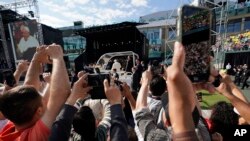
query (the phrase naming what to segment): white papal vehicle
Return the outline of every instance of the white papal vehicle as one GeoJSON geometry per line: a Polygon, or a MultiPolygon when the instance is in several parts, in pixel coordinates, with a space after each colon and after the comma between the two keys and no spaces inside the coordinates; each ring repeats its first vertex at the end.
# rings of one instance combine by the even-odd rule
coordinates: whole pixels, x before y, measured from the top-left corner
{"type": "Polygon", "coordinates": [[[137,65],[136,64],[136,58],[140,58],[138,57],[140,56],[132,51],[126,51],[122,52],[116,52],[106,53],[101,56],[98,60],[96,64],[102,73],[107,73],[111,72],[110,68],[108,66],[108,62],[111,60],[117,59],[119,61],[123,60],[125,62],[120,62],[123,69],[122,70],[117,72],[119,75],[119,80],[125,82],[130,85],[132,80],[132,74],[133,73],[124,71],[124,68],[127,66],[123,64],[127,64],[127,57],[130,56],[132,57],[133,61],[133,66],[137,65]]]}

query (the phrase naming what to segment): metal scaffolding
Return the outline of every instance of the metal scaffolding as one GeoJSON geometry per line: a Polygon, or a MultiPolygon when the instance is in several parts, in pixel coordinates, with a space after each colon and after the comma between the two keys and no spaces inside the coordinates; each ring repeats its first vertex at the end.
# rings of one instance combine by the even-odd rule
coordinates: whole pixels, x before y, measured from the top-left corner
{"type": "Polygon", "coordinates": [[[222,0],[215,2],[213,1],[215,0],[201,0],[203,3],[203,5],[209,8],[213,11],[213,16],[215,16],[216,20],[215,24],[215,28],[211,30],[211,35],[214,36],[215,36],[216,41],[214,42],[221,42],[218,44],[220,44],[219,46],[214,48],[215,60],[215,66],[218,70],[219,69],[223,68],[224,59],[225,57],[225,53],[223,52],[219,52],[224,50],[224,42],[226,41],[227,37],[227,30],[228,18],[229,0],[222,0]],[[219,12],[218,16],[215,15],[219,12]],[[221,30],[224,29],[224,31],[221,30]],[[216,30],[217,27],[217,32],[216,30]]]}
{"type": "Polygon", "coordinates": [[[28,16],[32,18],[35,18],[37,20],[38,26],[38,30],[39,38],[38,36],[39,40],[38,38],[40,44],[43,44],[44,41],[43,40],[42,28],[40,22],[40,15],[39,11],[38,0],[17,0],[14,2],[8,3],[1,6],[4,6],[4,8],[13,10],[14,11],[18,13],[18,9],[23,8],[28,8],[33,10],[35,11],[26,11],[28,12],[22,15],[27,16],[28,16]]]}
{"type": "MultiPolygon", "coordinates": [[[[165,47],[164,54],[164,59],[167,59],[165,60],[170,59],[168,58],[172,55],[167,55],[167,50],[168,50],[172,51],[170,52],[173,53],[173,45],[176,40],[175,38],[171,38],[173,37],[177,37],[177,29],[176,24],[168,24],[167,22],[166,26],[166,30],[169,32],[170,29],[171,31],[171,35],[170,33],[167,37],[167,39],[165,39],[165,44],[164,42],[165,47]]],[[[178,6],[179,7],[183,4],[183,0],[179,0],[179,1],[176,8],[172,10],[168,17],[167,16],[167,21],[173,19],[177,20],[177,17],[175,17],[175,13],[176,15],[177,13],[178,6]]]]}
{"type": "MultiPolygon", "coordinates": [[[[14,0],[16,1],[12,2],[6,4],[0,5],[0,11],[4,10],[8,10],[9,9],[15,11],[15,12],[21,14],[17,16],[19,16],[28,17],[36,19],[38,24],[38,39],[40,44],[43,44],[44,40],[43,41],[42,27],[40,23],[40,16],[39,12],[38,1],[36,0],[14,0]],[[20,8],[28,8],[27,13],[23,14],[19,13],[18,10],[18,9],[22,9],[20,8]]],[[[10,68],[12,67],[11,63],[11,59],[9,55],[6,38],[5,37],[4,25],[3,20],[0,14],[0,32],[2,45],[4,49],[6,60],[8,64],[9,69],[10,68]]]]}

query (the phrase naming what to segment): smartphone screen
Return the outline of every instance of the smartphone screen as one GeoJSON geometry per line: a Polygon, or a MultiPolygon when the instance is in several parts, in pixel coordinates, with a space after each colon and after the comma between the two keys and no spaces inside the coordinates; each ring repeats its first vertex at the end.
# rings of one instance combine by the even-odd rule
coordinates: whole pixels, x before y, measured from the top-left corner
{"type": "Polygon", "coordinates": [[[181,41],[185,48],[186,54],[186,58],[184,70],[192,82],[206,82],[208,79],[210,71],[210,40],[211,18],[211,14],[209,10],[204,8],[189,6],[183,6],[181,12],[181,41]]]}
{"type": "Polygon", "coordinates": [[[103,83],[105,79],[108,79],[109,80],[110,75],[108,74],[89,74],[88,77],[88,85],[91,86],[92,86],[92,89],[89,91],[89,95],[90,93],[92,99],[106,99],[105,90],[104,92],[104,87],[103,83]]]}

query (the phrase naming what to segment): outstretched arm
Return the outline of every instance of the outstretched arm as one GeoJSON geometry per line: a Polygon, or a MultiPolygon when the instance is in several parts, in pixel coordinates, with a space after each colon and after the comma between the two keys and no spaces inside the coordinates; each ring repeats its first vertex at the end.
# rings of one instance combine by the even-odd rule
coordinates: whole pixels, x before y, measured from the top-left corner
{"type": "Polygon", "coordinates": [[[250,123],[250,111],[249,113],[250,104],[245,102],[236,96],[234,95],[233,94],[230,86],[224,82],[222,83],[221,83],[219,87],[218,86],[217,90],[228,99],[237,110],[244,119],[249,123],[250,123]]]}
{"type": "Polygon", "coordinates": [[[47,55],[45,49],[46,46],[39,46],[41,47],[37,47],[36,52],[33,57],[32,61],[31,61],[25,78],[24,85],[31,85],[35,87],[37,89],[35,90],[39,90],[40,86],[39,73],[40,75],[41,69],[41,63],[45,63],[47,58],[47,55]]]}
{"type": "Polygon", "coordinates": [[[185,52],[184,48],[180,43],[176,42],[174,51],[173,62],[171,66],[167,68],[167,77],[169,97],[169,110],[170,120],[173,128],[174,134],[174,139],[184,139],[182,138],[193,140],[198,140],[194,129],[195,129],[193,120],[192,115],[193,108],[195,105],[195,94],[193,89],[192,84],[189,79],[183,71],[185,59],[185,52]]]}
{"type": "Polygon", "coordinates": [[[21,60],[23,61],[19,62],[16,70],[14,73],[14,77],[16,81],[16,84],[18,84],[21,76],[24,72],[28,70],[29,64],[30,63],[26,60],[21,60]]]}
{"type": "Polygon", "coordinates": [[[68,99],[67,100],[66,104],[64,104],[63,108],[57,117],[56,121],[53,123],[51,131],[51,135],[49,139],[51,141],[68,141],[69,137],[70,137],[71,125],[72,124],[74,115],[77,111],[78,110],[74,105],[77,99],[81,98],[85,98],[87,96],[87,92],[92,88],[88,87],[87,88],[87,83],[85,80],[87,76],[87,74],[86,74],[81,77],[80,77],[78,81],[74,84],[73,89],[68,99]]]}
{"type": "Polygon", "coordinates": [[[43,114],[42,120],[47,126],[47,127],[51,128],[52,123],[53,123],[60,111],[67,98],[70,93],[70,85],[68,76],[63,58],[63,52],[61,46],[54,44],[52,44],[46,48],[46,52],[50,57],[51,58],[53,63],[53,67],[50,85],[50,93],[47,106],[47,111],[46,109],[44,116],[43,114]]]}
{"type": "Polygon", "coordinates": [[[17,65],[16,71],[12,74],[15,80],[15,82],[14,86],[9,86],[5,81],[4,86],[4,87],[0,93],[0,94],[4,93],[4,92],[9,90],[11,89],[19,84],[19,80],[22,74],[26,71],[27,71],[29,64],[29,62],[25,60],[21,60],[23,61],[19,62],[18,67],[17,65]]]}
{"type": "Polygon", "coordinates": [[[127,123],[124,114],[122,110],[121,102],[121,98],[122,98],[120,90],[116,87],[114,86],[110,86],[107,80],[105,80],[104,83],[105,92],[106,96],[110,103],[111,107],[110,106],[111,112],[111,127],[110,132],[111,140],[128,141],[128,132],[127,123]]]}
{"type": "Polygon", "coordinates": [[[150,68],[149,66],[149,69],[142,74],[141,83],[141,87],[139,91],[136,103],[136,110],[141,110],[139,109],[146,108],[147,106],[147,100],[148,90],[148,86],[152,78],[152,75],[150,71],[149,72],[150,68]]]}
{"type": "Polygon", "coordinates": [[[133,112],[135,110],[136,106],[136,102],[130,90],[130,87],[126,84],[128,83],[123,83],[122,85],[123,91],[122,92],[123,96],[125,96],[128,100],[129,103],[132,110],[133,112]]]}
{"type": "Polygon", "coordinates": [[[248,103],[248,101],[245,96],[244,96],[242,92],[234,83],[231,79],[230,76],[225,73],[226,72],[221,71],[220,74],[222,77],[222,81],[227,84],[230,88],[233,95],[237,97],[241,100],[245,102],[246,103],[248,103]]]}
{"type": "Polygon", "coordinates": [[[146,141],[157,140],[170,140],[170,138],[169,134],[165,131],[157,128],[157,126],[155,122],[154,123],[154,118],[147,107],[147,101],[148,89],[148,85],[152,78],[152,75],[150,71],[150,66],[142,75],[141,83],[142,85],[139,92],[136,103],[135,114],[135,119],[141,134],[146,141]]]}

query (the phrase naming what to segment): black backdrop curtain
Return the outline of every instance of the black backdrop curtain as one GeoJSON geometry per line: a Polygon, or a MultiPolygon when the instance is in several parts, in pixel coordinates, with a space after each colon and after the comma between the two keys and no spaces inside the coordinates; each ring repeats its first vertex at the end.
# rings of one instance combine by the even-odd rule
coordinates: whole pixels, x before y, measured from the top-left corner
{"type": "Polygon", "coordinates": [[[235,66],[246,64],[249,66],[250,66],[250,52],[243,52],[239,53],[226,53],[225,56],[224,69],[225,67],[228,63],[230,63],[232,67],[235,66]]]}

